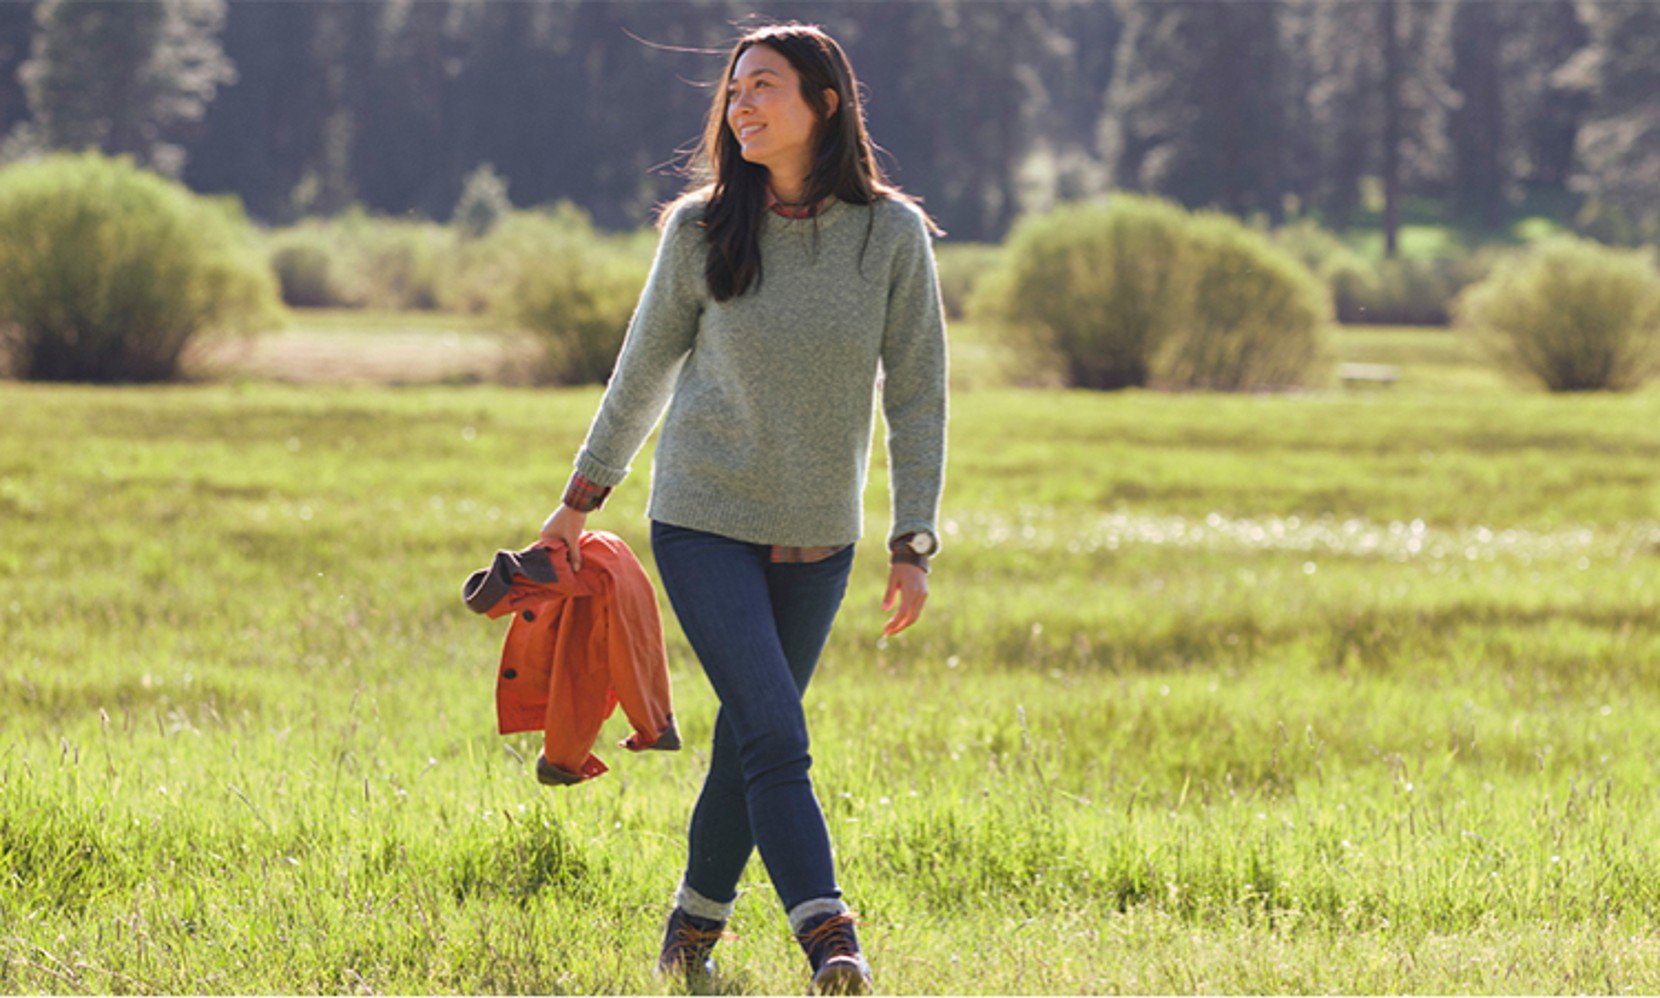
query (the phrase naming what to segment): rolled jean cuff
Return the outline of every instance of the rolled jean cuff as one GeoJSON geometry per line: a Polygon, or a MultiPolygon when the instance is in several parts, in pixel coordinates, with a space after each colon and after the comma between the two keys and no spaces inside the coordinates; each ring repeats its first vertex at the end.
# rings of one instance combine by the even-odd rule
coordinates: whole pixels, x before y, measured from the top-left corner
{"type": "Polygon", "coordinates": [[[689,914],[706,919],[724,922],[730,918],[735,905],[736,898],[725,903],[712,900],[699,893],[683,881],[676,892],[675,903],[689,914]]]}
{"type": "Polygon", "coordinates": [[[836,897],[811,898],[790,909],[787,915],[792,932],[799,932],[801,927],[809,918],[822,913],[840,914],[851,910],[842,898],[836,897]]]}

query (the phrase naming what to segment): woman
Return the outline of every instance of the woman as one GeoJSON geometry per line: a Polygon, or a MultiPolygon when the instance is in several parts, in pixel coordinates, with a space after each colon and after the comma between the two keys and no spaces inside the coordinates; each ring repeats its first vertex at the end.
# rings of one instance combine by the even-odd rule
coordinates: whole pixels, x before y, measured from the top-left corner
{"type": "Polygon", "coordinates": [[[871,976],[835,877],[827,828],[807,771],[811,764],[802,698],[843,598],[861,525],[879,364],[894,503],[885,609],[900,601],[883,634],[896,634],[916,621],[928,595],[928,559],[939,547],[936,525],[945,454],[947,364],[944,320],[930,242],[938,226],[878,173],[864,124],[857,82],[840,45],[816,27],[785,23],[745,33],[730,54],[694,161],[713,181],[686,193],[665,209],[656,259],[560,507],[541,528],[544,541],[562,541],[573,571],[581,571],[578,543],[587,516],[631,470],[629,464],[667,405],[662,434],[654,453],[648,510],[653,555],[676,615],[719,700],[710,768],[689,824],[688,862],[665,935],[658,971],[708,975],[747,860],[757,846],[820,992],[867,992],[871,976]]]}

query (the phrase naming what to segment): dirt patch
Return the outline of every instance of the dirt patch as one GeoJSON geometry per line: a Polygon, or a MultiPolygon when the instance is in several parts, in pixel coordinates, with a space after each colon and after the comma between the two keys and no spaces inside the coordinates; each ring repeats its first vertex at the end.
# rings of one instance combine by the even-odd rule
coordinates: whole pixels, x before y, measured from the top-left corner
{"type": "Polygon", "coordinates": [[[358,331],[299,328],[241,339],[193,344],[184,357],[184,368],[191,378],[214,380],[247,377],[297,383],[451,384],[484,382],[529,385],[540,352],[531,337],[519,334],[421,328],[358,331]]]}

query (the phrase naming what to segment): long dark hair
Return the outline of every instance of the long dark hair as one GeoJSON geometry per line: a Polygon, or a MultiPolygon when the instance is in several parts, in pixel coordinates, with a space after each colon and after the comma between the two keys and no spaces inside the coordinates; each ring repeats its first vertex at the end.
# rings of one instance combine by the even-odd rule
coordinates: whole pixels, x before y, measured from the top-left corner
{"type": "MultiPolygon", "coordinates": [[[[914,198],[888,182],[876,163],[866,126],[856,78],[841,45],[816,25],[788,22],[757,27],[743,34],[733,46],[712,99],[700,140],[691,156],[692,186],[663,207],[656,222],[660,228],[675,208],[689,199],[705,204],[703,226],[708,243],[705,276],[711,296],[718,301],[730,300],[761,281],[760,228],[767,210],[766,167],[746,161],[727,121],[728,87],[740,56],[753,45],[764,44],[785,57],[800,77],[800,93],[819,120],[812,139],[815,150],[805,183],[804,202],[815,205],[830,194],[849,204],[870,206],[879,198],[899,198],[917,207],[935,236],[946,234],[914,198]],[[836,113],[827,118],[826,87],[839,94],[836,113]]],[[[875,215],[867,211],[866,243],[875,215]]],[[[815,244],[819,230],[816,215],[812,220],[815,244]]]]}

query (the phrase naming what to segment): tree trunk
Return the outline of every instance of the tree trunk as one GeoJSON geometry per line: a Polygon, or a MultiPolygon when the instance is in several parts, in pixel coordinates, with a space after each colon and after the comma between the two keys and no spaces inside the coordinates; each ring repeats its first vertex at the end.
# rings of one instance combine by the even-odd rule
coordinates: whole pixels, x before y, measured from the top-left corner
{"type": "Polygon", "coordinates": [[[1383,175],[1385,256],[1392,259],[1397,255],[1400,119],[1400,95],[1401,63],[1397,34],[1398,0],[1384,0],[1379,9],[1383,39],[1384,84],[1383,175]]]}

